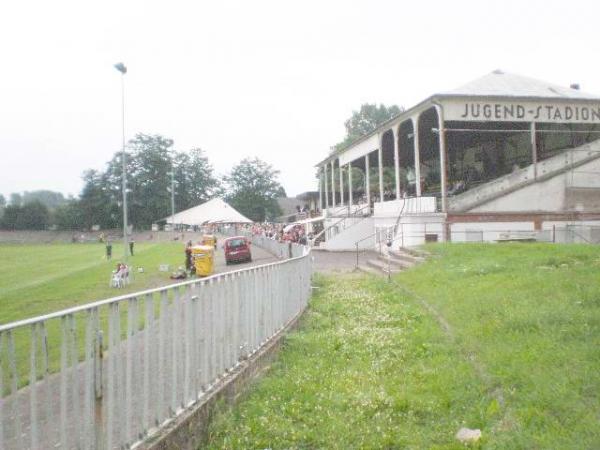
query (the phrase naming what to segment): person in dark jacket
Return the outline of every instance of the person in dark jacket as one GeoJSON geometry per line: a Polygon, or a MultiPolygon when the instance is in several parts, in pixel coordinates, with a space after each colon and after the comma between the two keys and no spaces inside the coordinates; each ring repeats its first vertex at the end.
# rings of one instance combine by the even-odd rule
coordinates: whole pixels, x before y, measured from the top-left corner
{"type": "Polygon", "coordinates": [[[192,272],[192,241],[188,241],[188,242],[185,249],[185,265],[186,269],[188,272],[192,272]]]}
{"type": "Polygon", "coordinates": [[[109,260],[112,258],[112,245],[111,241],[107,239],[106,244],[106,259],[109,260]]]}

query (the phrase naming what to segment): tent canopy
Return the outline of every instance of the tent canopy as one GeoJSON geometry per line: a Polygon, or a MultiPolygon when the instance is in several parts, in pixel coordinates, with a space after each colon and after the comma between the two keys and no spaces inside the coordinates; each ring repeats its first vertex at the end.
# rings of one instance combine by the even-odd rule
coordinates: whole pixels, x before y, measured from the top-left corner
{"type": "Polygon", "coordinates": [[[183,211],[179,212],[173,216],[169,216],[163,219],[169,224],[200,225],[210,223],[252,223],[252,221],[244,216],[220,198],[215,198],[202,204],[183,211]]]}

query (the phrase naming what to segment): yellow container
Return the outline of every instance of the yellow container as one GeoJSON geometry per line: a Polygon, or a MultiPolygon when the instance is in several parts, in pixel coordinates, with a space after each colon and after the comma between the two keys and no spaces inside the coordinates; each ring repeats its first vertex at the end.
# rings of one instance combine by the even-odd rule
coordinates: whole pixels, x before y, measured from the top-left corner
{"type": "Polygon", "coordinates": [[[217,239],[215,235],[208,234],[202,236],[202,245],[211,246],[216,249],[217,243],[217,239]]]}
{"type": "Polygon", "coordinates": [[[192,255],[194,266],[196,271],[196,275],[201,276],[208,276],[213,274],[214,270],[214,247],[207,245],[200,245],[192,247],[192,255]]]}

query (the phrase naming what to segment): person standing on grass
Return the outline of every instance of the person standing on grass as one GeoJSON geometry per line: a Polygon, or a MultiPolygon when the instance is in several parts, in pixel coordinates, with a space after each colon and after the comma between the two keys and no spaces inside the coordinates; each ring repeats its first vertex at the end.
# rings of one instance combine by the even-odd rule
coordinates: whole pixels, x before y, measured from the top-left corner
{"type": "Polygon", "coordinates": [[[187,244],[185,250],[185,262],[186,270],[189,272],[193,271],[192,270],[193,263],[192,262],[192,242],[190,239],[187,244]]]}
{"type": "Polygon", "coordinates": [[[130,255],[133,256],[134,256],[134,240],[132,237],[129,243],[130,255]]]}
{"type": "Polygon", "coordinates": [[[106,259],[109,260],[111,259],[112,255],[112,243],[107,238],[106,245],[106,259]]]}

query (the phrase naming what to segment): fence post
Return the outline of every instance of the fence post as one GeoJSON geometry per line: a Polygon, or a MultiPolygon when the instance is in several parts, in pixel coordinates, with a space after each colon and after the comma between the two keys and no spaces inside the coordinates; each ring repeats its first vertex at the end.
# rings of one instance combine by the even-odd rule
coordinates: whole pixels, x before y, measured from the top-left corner
{"type": "Polygon", "coordinates": [[[359,246],[358,242],[355,243],[356,247],[356,267],[354,268],[358,269],[359,263],[359,246]]]}
{"type": "MultiPolygon", "coordinates": [[[[95,335],[94,352],[94,403],[95,431],[94,435],[95,443],[95,448],[102,448],[103,446],[102,439],[104,434],[102,405],[103,401],[103,331],[98,329],[95,335]]],[[[98,325],[95,322],[94,325],[98,325]]]]}

